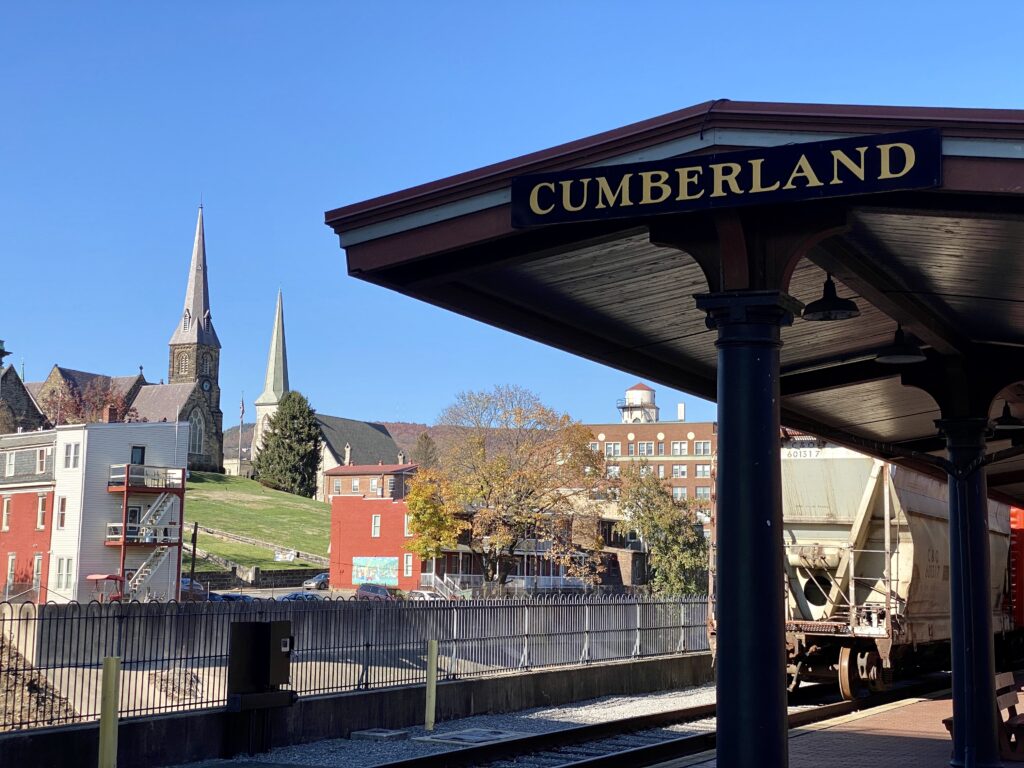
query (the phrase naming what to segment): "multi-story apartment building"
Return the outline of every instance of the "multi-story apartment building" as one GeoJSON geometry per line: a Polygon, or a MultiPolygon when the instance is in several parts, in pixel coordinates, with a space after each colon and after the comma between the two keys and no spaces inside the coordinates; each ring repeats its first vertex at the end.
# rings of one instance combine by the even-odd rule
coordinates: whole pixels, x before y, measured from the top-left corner
{"type": "Polygon", "coordinates": [[[188,423],[99,423],[63,426],[50,430],[0,436],[0,502],[3,512],[0,522],[0,557],[5,562],[0,589],[5,599],[66,602],[118,597],[126,599],[175,599],[178,595],[185,471],[189,447],[188,423]]]}

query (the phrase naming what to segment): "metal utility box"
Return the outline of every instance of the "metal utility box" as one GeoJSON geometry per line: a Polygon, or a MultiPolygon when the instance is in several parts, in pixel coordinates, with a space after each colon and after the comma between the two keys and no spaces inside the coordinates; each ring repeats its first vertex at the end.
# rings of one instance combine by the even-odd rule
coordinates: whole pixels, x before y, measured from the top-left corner
{"type": "Polygon", "coordinates": [[[230,624],[228,676],[228,695],[260,694],[275,691],[290,681],[290,658],[294,643],[290,621],[273,621],[269,622],[238,622],[230,624]]]}

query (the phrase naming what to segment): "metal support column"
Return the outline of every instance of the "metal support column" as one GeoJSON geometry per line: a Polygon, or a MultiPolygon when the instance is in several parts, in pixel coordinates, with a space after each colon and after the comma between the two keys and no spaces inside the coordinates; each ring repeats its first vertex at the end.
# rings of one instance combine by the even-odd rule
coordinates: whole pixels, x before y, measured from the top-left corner
{"type": "Polygon", "coordinates": [[[952,677],[954,729],[952,765],[973,768],[997,768],[1002,765],[999,755],[997,728],[998,717],[994,685],[994,657],[986,471],[979,463],[985,452],[985,437],[989,422],[984,417],[937,420],[937,425],[946,437],[948,457],[953,469],[949,476],[950,586],[952,677]]]}
{"type": "Polygon", "coordinates": [[[697,296],[697,306],[708,313],[707,325],[718,331],[717,403],[718,407],[717,540],[717,764],[734,768],[782,768],[788,764],[781,481],[779,364],[782,326],[789,325],[801,305],[789,296],[776,290],[745,290],[697,296]]]}

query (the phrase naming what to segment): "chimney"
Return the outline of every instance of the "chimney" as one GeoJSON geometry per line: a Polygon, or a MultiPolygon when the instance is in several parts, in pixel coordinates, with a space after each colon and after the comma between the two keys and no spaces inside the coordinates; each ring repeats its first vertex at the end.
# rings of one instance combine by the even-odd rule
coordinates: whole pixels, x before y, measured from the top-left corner
{"type": "Polygon", "coordinates": [[[399,451],[397,458],[397,463],[400,465],[404,465],[406,462],[406,455],[404,451],[399,451]]]}
{"type": "Polygon", "coordinates": [[[677,421],[685,421],[685,402],[679,402],[677,406],[677,421]]]}
{"type": "Polygon", "coordinates": [[[344,465],[347,466],[351,465],[351,445],[347,442],[344,448],[344,465]]]}

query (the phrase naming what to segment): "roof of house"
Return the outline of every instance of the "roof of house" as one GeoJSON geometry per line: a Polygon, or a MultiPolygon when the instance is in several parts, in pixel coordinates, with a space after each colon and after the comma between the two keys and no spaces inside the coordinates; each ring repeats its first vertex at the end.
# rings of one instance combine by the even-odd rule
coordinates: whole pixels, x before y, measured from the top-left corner
{"type": "Polygon", "coordinates": [[[174,384],[152,384],[142,387],[132,403],[138,421],[148,421],[152,422],[181,420],[180,411],[185,404],[195,388],[195,383],[178,383],[174,384]]]}
{"type": "MultiPolygon", "coordinates": [[[[102,374],[77,370],[55,365],[54,368],[65,381],[80,394],[84,393],[89,386],[95,383],[101,386],[109,385],[112,391],[119,395],[126,395],[140,378],[145,384],[145,379],[141,373],[125,376],[110,376],[102,374]]],[[[39,382],[24,382],[25,386],[34,398],[38,398],[45,381],[39,382]]]]}
{"type": "Polygon", "coordinates": [[[650,386],[646,385],[641,382],[634,385],[626,391],[655,391],[650,386]]]}
{"type": "Polygon", "coordinates": [[[350,461],[356,464],[376,464],[380,462],[394,462],[397,458],[399,449],[385,426],[380,424],[318,414],[316,417],[321,426],[321,431],[326,445],[337,461],[344,462],[346,444],[351,445],[350,461]]]}
{"type": "Polygon", "coordinates": [[[352,465],[335,467],[325,473],[326,475],[339,476],[381,474],[394,474],[414,472],[418,469],[418,465],[414,464],[373,464],[369,465],[352,465]]]}

